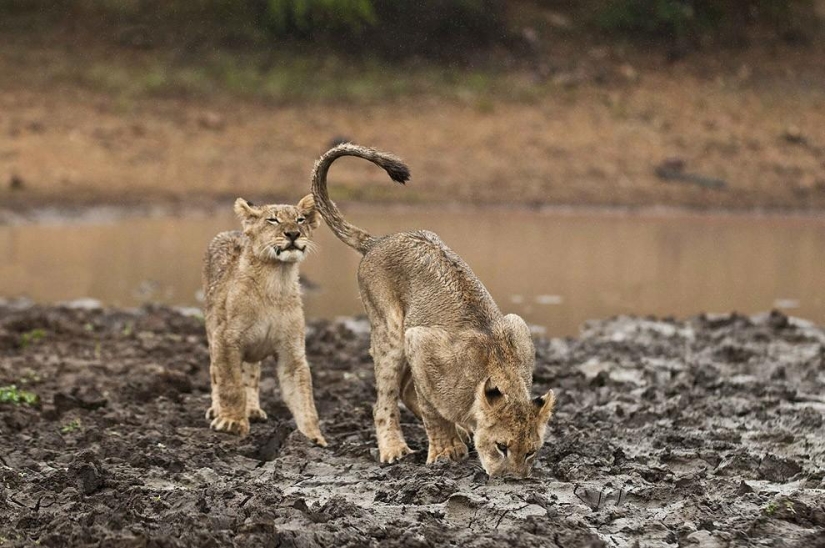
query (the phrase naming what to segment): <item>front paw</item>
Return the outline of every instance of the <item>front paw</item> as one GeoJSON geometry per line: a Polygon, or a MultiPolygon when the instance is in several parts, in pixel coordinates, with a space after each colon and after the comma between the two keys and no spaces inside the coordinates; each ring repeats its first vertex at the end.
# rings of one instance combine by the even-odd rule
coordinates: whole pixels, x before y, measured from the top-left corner
{"type": "Polygon", "coordinates": [[[247,416],[250,422],[262,422],[267,420],[267,414],[259,407],[257,408],[247,410],[247,416]]]}
{"type": "Polygon", "coordinates": [[[459,438],[465,445],[469,445],[472,440],[472,434],[467,430],[460,426],[456,425],[456,432],[459,438]]]}
{"type": "Polygon", "coordinates": [[[407,455],[414,453],[407,445],[404,441],[396,441],[390,443],[382,444],[379,448],[380,463],[395,463],[407,455]]]}
{"type": "Polygon", "coordinates": [[[328,444],[321,432],[316,421],[316,425],[308,427],[304,425],[299,425],[298,430],[307,438],[316,444],[322,447],[327,447],[328,444]]]}
{"type": "Polygon", "coordinates": [[[247,435],[250,430],[250,425],[249,420],[245,417],[238,418],[226,415],[218,415],[211,422],[210,426],[213,430],[236,434],[242,437],[247,435]]]}
{"type": "Polygon", "coordinates": [[[441,447],[437,447],[431,444],[428,453],[427,464],[431,464],[441,460],[447,460],[455,462],[460,462],[464,460],[468,457],[468,449],[466,444],[459,439],[455,439],[449,444],[441,447]]]}
{"type": "Polygon", "coordinates": [[[220,413],[217,405],[213,404],[206,412],[205,414],[205,418],[210,421],[217,417],[220,413]]]}

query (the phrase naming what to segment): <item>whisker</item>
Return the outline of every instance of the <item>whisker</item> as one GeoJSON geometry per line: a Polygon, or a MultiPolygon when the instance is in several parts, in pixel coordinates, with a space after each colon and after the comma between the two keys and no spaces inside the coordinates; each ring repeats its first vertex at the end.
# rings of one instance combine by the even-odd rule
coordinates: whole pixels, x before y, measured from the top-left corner
{"type": "Polygon", "coordinates": [[[315,253],[319,250],[320,246],[314,242],[309,240],[307,240],[305,244],[307,254],[311,254],[315,253]]]}

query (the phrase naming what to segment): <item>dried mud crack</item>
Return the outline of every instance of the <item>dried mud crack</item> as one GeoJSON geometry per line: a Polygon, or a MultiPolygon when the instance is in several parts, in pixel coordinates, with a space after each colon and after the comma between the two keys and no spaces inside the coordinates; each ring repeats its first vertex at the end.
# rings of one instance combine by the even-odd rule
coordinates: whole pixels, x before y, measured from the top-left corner
{"type": "Polygon", "coordinates": [[[426,440],[422,427],[405,411],[402,416],[410,445],[419,451],[400,464],[383,467],[375,462],[371,406],[374,392],[366,325],[357,320],[311,323],[307,343],[317,402],[329,448],[315,447],[298,434],[278,393],[271,362],[265,365],[262,403],[270,418],[242,440],[209,431],[204,415],[209,396],[208,357],[201,320],[163,307],[136,311],[0,306],[0,385],[37,395],[37,402],[0,403],[0,543],[4,546],[420,546],[825,546],[825,331],[783,315],[698,317],[685,321],[620,318],[587,323],[578,338],[539,340],[535,392],[554,387],[560,399],[533,477],[525,481],[487,480],[474,454],[466,464],[425,466],[426,440]]]}

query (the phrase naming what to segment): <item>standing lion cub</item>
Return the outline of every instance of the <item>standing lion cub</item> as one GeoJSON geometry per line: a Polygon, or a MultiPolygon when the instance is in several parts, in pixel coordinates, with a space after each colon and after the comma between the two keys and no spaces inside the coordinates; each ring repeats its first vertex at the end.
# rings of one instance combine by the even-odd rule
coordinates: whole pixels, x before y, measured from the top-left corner
{"type": "Polygon", "coordinates": [[[411,453],[400,430],[398,399],[423,420],[429,441],[428,464],[443,458],[458,461],[467,457],[466,432],[471,433],[482,465],[489,475],[508,474],[526,476],[530,473],[555,404],[553,390],[532,400],[530,394],[536,352],[526,323],[518,315],[502,315],[489,293],[463,260],[451,250],[432,232],[422,231],[399,233],[376,237],[346,222],[328,196],[326,179],[331,163],[341,156],[357,156],[368,160],[385,169],[392,179],[403,184],[409,177],[409,169],[396,157],[352,144],[342,144],[326,152],[315,165],[312,190],[318,210],[337,237],[363,255],[358,270],[358,281],[362,300],[371,323],[371,353],[374,360],[377,392],[374,416],[381,462],[393,462],[411,453]]]}
{"type": "Polygon", "coordinates": [[[319,445],[328,445],[320,431],[314,402],[310,370],[305,357],[305,324],[298,275],[298,265],[304,258],[311,244],[308,238],[321,221],[309,194],[296,205],[268,205],[257,207],[240,197],[233,208],[241,221],[244,230],[218,234],[209,245],[204,263],[203,280],[205,299],[205,319],[211,362],[212,403],[206,415],[213,429],[245,435],[250,431],[250,419],[266,420],[266,415],[259,405],[260,361],[269,356],[277,356],[277,373],[283,399],[295,418],[299,431],[319,445]]]}

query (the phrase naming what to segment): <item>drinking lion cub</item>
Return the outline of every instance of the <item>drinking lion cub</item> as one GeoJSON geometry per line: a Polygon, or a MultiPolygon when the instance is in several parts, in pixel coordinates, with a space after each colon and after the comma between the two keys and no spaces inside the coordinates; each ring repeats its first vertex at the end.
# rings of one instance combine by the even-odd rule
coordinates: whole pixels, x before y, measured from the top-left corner
{"type": "Polygon", "coordinates": [[[245,435],[250,431],[249,419],[267,419],[259,404],[260,361],[271,355],[278,358],[277,373],[283,399],[296,420],[299,431],[323,447],[326,442],[320,431],[313,396],[311,375],[305,356],[305,325],[298,275],[298,263],[303,260],[310,245],[309,237],[320,221],[312,195],[307,195],[296,205],[268,205],[257,207],[240,197],[233,208],[243,224],[243,232],[225,232],[216,236],[210,244],[204,261],[203,278],[205,301],[205,321],[211,361],[210,368],[212,403],[206,415],[214,429],[245,435]]]}
{"type": "Polygon", "coordinates": [[[346,222],[328,196],[326,178],[331,164],[341,156],[357,156],[381,166],[394,180],[403,184],[409,177],[409,169],[394,156],[351,144],[342,144],[326,152],[314,166],[312,190],[318,210],[337,237],[363,255],[358,270],[359,291],[371,324],[371,353],[374,360],[377,394],[374,416],[381,462],[394,462],[411,452],[400,430],[398,398],[423,421],[429,441],[428,464],[443,458],[459,461],[467,457],[465,431],[471,433],[482,465],[490,477],[499,474],[529,475],[556,401],[552,390],[532,400],[530,396],[535,351],[527,324],[517,315],[502,315],[489,293],[462,259],[449,249],[434,233],[426,231],[405,232],[376,237],[346,222]]]}

